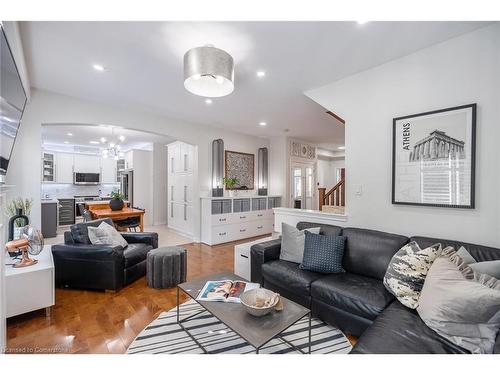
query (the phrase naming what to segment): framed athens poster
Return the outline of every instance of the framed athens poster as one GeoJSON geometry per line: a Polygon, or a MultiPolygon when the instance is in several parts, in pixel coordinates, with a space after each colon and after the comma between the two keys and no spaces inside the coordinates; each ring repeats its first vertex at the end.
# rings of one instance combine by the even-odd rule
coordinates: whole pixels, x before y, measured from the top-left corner
{"type": "Polygon", "coordinates": [[[396,204],[474,209],[475,177],[475,142],[476,120],[476,104],[472,104],[401,117],[393,119],[393,159],[392,182],[392,203],[396,204]]]}
{"type": "Polygon", "coordinates": [[[233,187],[226,187],[227,190],[254,190],[254,154],[244,153],[225,150],[225,178],[237,178],[237,185],[233,187]]]}

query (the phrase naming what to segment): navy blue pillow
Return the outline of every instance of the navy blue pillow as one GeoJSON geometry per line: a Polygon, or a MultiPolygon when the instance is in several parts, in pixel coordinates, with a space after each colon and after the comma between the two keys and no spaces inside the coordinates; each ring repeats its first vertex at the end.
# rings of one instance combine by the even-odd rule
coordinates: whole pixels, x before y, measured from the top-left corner
{"type": "Polygon", "coordinates": [[[342,260],[344,252],[345,238],[344,236],[330,236],[315,234],[305,231],[305,238],[304,255],[303,260],[299,267],[300,269],[323,273],[340,273],[345,272],[342,266],[342,260]]]}

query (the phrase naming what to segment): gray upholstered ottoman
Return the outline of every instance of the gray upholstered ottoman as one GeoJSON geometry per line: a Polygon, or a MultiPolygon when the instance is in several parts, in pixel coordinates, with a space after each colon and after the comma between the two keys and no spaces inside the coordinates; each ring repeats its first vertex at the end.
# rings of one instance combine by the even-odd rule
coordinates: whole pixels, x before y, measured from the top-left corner
{"type": "Polygon", "coordinates": [[[178,284],[186,281],[187,265],[187,254],[186,249],[179,247],[163,247],[149,251],[147,255],[147,282],[149,287],[156,288],[168,288],[177,286],[178,284]]]}

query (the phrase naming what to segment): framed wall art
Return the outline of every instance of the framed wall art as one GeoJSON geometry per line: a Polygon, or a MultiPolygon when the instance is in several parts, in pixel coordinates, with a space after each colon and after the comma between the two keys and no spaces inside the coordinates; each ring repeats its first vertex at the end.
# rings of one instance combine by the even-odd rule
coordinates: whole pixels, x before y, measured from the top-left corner
{"type": "Polygon", "coordinates": [[[393,119],[392,203],[397,204],[442,207],[463,208],[474,208],[475,188],[475,157],[476,103],[422,113],[393,119]]]}
{"type": "Polygon", "coordinates": [[[235,187],[230,187],[226,186],[226,189],[231,190],[254,190],[254,154],[243,153],[225,150],[225,178],[236,178],[238,182],[235,187]]]}

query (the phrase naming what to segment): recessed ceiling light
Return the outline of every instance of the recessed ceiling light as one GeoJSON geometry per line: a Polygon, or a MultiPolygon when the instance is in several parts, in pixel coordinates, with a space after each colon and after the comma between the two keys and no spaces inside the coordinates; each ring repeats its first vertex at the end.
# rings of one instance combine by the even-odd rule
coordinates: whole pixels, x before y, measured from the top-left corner
{"type": "Polygon", "coordinates": [[[69,142],[68,141],[64,141],[64,144],[69,144],[69,142]]]}
{"type": "Polygon", "coordinates": [[[106,138],[105,137],[101,137],[100,139],[101,143],[105,143],[106,142],[106,138]]]}
{"type": "Polygon", "coordinates": [[[341,150],[345,150],[345,146],[339,146],[338,149],[341,150]]]}
{"type": "Polygon", "coordinates": [[[68,134],[67,132],[67,136],[73,136],[73,134],[69,132],[68,134]]]}
{"type": "Polygon", "coordinates": [[[265,71],[257,71],[256,75],[260,78],[265,77],[266,73],[265,71]]]}
{"type": "Polygon", "coordinates": [[[89,141],[90,144],[99,144],[99,142],[97,141],[89,141]]]}
{"type": "Polygon", "coordinates": [[[363,20],[359,20],[357,21],[356,21],[358,25],[362,25],[368,22],[369,21],[363,20]]]}
{"type": "Polygon", "coordinates": [[[263,122],[259,122],[259,125],[262,126],[266,126],[267,124],[268,123],[261,121],[263,122]]]}
{"type": "Polygon", "coordinates": [[[121,135],[120,134],[119,139],[122,143],[125,139],[125,136],[121,135]]]}
{"type": "Polygon", "coordinates": [[[101,71],[101,72],[105,70],[105,69],[102,65],[98,64],[94,64],[92,65],[95,70],[100,71],[101,71]]]}
{"type": "Polygon", "coordinates": [[[205,103],[208,105],[212,104],[214,102],[212,100],[207,98],[206,100],[205,98],[205,103]]]}

